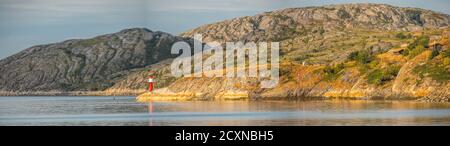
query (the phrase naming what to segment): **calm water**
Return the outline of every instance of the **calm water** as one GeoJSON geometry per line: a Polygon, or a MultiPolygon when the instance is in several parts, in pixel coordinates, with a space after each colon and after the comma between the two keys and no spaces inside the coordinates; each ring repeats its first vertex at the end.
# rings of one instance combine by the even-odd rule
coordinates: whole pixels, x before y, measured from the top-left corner
{"type": "Polygon", "coordinates": [[[400,101],[395,102],[391,101],[308,101],[304,102],[282,101],[233,101],[211,102],[153,102],[150,109],[148,103],[136,103],[133,97],[0,97],[0,125],[148,125],[152,126],[167,125],[450,125],[450,103],[424,103],[400,101]]]}

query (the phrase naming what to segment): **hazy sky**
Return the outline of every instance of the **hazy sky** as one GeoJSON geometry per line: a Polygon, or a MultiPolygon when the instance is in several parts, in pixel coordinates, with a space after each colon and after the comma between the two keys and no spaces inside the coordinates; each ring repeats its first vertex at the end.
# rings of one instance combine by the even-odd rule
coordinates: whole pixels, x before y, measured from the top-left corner
{"type": "Polygon", "coordinates": [[[0,0],[0,59],[18,52],[33,45],[52,43],[74,38],[88,38],[103,34],[116,32],[124,28],[142,27],[176,34],[201,25],[235,17],[252,15],[263,12],[292,7],[316,6],[332,4],[353,3],[384,3],[404,7],[416,7],[423,8],[450,14],[450,0],[364,0],[360,1],[354,0],[244,0],[0,0]]]}

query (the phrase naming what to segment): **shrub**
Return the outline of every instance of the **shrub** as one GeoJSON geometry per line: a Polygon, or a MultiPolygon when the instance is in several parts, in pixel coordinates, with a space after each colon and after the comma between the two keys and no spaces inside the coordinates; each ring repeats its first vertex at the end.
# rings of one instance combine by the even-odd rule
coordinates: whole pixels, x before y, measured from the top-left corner
{"type": "Polygon", "coordinates": [[[383,73],[382,70],[378,69],[377,69],[373,71],[368,74],[368,83],[371,84],[376,84],[378,85],[382,83],[381,81],[383,77],[383,73]]]}
{"type": "Polygon", "coordinates": [[[338,64],[334,66],[326,66],[323,70],[323,71],[325,75],[325,80],[329,80],[328,81],[337,79],[341,73],[345,68],[344,64],[343,63],[339,63],[341,64],[338,64]]]}
{"type": "Polygon", "coordinates": [[[447,67],[436,64],[432,64],[428,63],[423,65],[417,66],[413,69],[413,72],[419,75],[419,77],[423,78],[426,77],[430,77],[434,80],[440,82],[448,82],[446,81],[450,80],[450,71],[445,68],[447,67]]]}
{"type": "Polygon", "coordinates": [[[395,78],[397,76],[400,69],[400,67],[398,66],[390,66],[392,67],[388,67],[386,71],[387,75],[392,77],[395,78]]]}
{"type": "Polygon", "coordinates": [[[418,38],[417,41],[417,46],[419,46],[428,47],[429,41],[429,37],[427,36],[422,36],[418,38]]]}
{"type": "Polygon", "coordinates": [[[405,56],[409,56],[407,57],[412,58],[423,52],[428,46],[429,42],[429,37],[427,36],[421,36],[417,38],[412,43],[408,45],[407,49],[402,53],[405,56]]]}
{"type": "Polygon", "coordinates": [[[408,51],[408,55],[406,55],[410,58],[412,58],[420,54],[424,51],[425,51],[425,48],[422,46],[417,46],[417,47],[413,49],[408,51]]]}
{"type": "Polygon", "coordinates": [[[429,37],[427,36],[421,36],[417,38],[412,42],[412,43],[408,45],[408,49],[412,49],[416,47],[417,46],[419,46],[428,47],[429,41],[429,37]]]}
{"type": "Polygon", "coordinates": [[[392,66],[382,69],[376,69],[369,73],[368,76],[368,83],[371,84],[381,85],[385,83],[394,79],[397,75],[400,69],[400,67],[396,66],[392,66]]]}
{"type": "Polygon", "coordinates": [[[358,51],[350,53],[347,59],[353,61],[355,61],[359,63],[364,64],[368,63],[373,60],[373,58],[372,54],[368,51],[358,51]]]}
{"type": "Polygon", "coordinates": [[[406,39],[411,37],[411,35],[410,34],[406,35],[401,32],[398,33],[394,36],[399,39],[406,39]]]}

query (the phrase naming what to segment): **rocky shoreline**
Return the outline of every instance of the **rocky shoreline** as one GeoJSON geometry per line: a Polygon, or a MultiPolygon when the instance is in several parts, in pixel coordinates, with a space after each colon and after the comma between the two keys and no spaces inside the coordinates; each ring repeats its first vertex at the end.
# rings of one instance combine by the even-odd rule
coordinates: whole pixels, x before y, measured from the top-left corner
{"type": "Polygon", "coordinates": [[[234,95],[232,99],[231,97],[232,95],[228,95],[230,98],[202,98],[195,94],[185,94],[181,95],[173,94],[158,94],[150,93],[140,90],[141,91],[117,92],[95,91],[81,91],[59,92],[0,92],[0,96],[136,96],[136,100],[139,102],[158,101],[209,101],[213,100],[216,101],[239,100],[255,101],[264,100],[274,100],[297,101],[322,100],[363,100],[384,101],[382,100],[391,101],[415,101],[420,102],[441,103],[445,103],[450,102],[450,97],[446,96],[438,98],[426,97],[417,98],[411,97],[398,97],[396,98],[390,97],[331,97],[317,96],[313,97],[279,98],[252,98],[241,96],[234,95]]]}

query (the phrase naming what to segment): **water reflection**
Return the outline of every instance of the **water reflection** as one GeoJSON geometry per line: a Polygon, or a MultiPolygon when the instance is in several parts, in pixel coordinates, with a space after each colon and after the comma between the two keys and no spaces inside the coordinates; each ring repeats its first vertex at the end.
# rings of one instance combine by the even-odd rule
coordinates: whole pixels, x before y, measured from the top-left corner
{"type": "Polygon", "coordinates": [[[153,102],[151,101],[149,102],[148,103],[148,112],[150,116],[149,117],[149,122],[148,126],[153,126],[153,120],[151,114],[152,116],[153,110],[153,102]]]}
{"type": "Polygon", "coordinates": [[[405,101],[366,101],[362,100],[344,101],[340,100],[320,101],[232,101],[208,102],[204,101],[182,102],[159,102],[139,103],[135,102],[134,97],[0,97],[0,125],[135,125],[148,126],[171,125],[450,125],[450,105],[446,103],[425,103],[405,101]]]}

